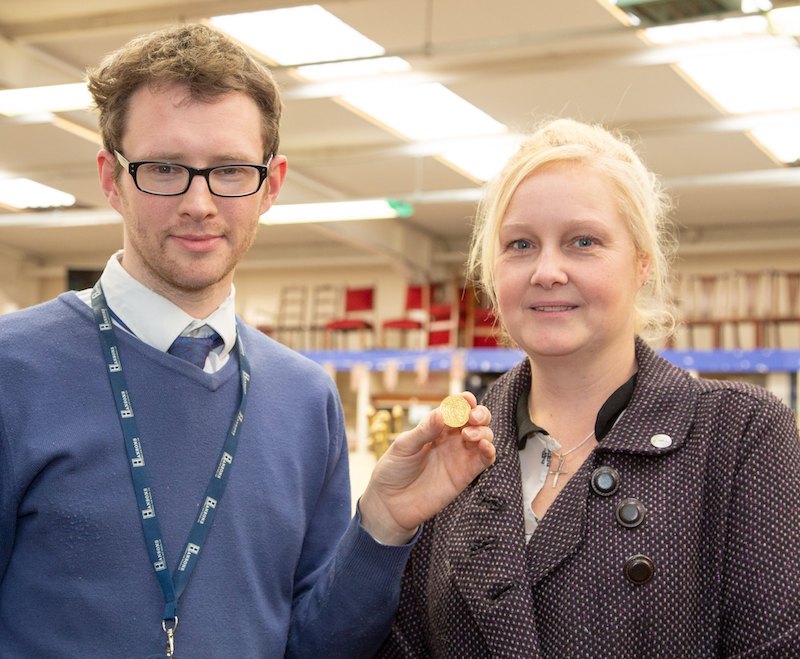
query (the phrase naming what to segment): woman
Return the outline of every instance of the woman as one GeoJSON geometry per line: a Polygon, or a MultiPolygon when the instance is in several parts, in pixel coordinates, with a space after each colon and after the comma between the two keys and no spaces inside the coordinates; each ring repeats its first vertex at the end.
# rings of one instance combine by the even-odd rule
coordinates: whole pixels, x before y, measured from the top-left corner
{"type": "Polygon", "coordinates": [[[667,310],[669,238],[666,197],[628,143],[603,129],[565,119],[549,122],[529,138],[489,188],[476,225],[470,261],[507,335],[528,357],[492,385],[483,402],[492,412],[497,461],[427,525],[407,567],[399,612],[382,657],[800,657],[800,445],[793,413],[763,388],[740,383],[696,379],[660,358],[644,341],[669,334],[674,322],[667,310]]]}

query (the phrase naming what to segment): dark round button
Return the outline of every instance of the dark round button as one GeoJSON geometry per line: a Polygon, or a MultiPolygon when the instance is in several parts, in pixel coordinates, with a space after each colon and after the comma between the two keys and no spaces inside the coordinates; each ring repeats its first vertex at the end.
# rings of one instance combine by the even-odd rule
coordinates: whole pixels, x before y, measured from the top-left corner
{"type": "Polygon", "coordinates": [[[601,496],[610,496],[614,494],[619,487],[620,479],[618,472],[614,468],[607,466],[602,466],[594,470],[591,477],[591,486],[594,492],[601,496]]]}
{"type": "Polygon", "coordinates": [[[623,527],[632,528],[639,526],[644,521],[645,515],[645,509],[642,503],[636,499],[628,498],[619,502],[616,509],[616,519],[623,527]]]}
{"type": "Polygon", "coordinates": [[[626,578],[633,583],[639,585],[649,582],[652,578],[655,572],[655,567],[651,559],[643,555],[635,555],[628,558],[624,565],[623,571],[626,578]]]}

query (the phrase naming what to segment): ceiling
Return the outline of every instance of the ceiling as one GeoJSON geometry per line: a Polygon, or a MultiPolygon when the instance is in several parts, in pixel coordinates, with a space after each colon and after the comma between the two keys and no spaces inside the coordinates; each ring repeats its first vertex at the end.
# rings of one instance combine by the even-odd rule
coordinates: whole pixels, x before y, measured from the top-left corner
{"type": "MultiPolygon", "coordinates": [[[[661,176],[674,197],[684,252],[769,250],[800,242],[800,169],[778,163],[747,134],[754,117],[726,115],[674,69],[669,48],[647,45],[604,0],[331,0],[318,3],[387,50],[411,62],[414,72],[437,80],[517,133],[526,131],[541,118],[556,115],[603,123],[633,136],[648,166],[661,176]]],[[[335,102],[329,87],[301,82],[288,69],[273,67],[285,101],[280,150],[289,158],[289,175],[279,200],[286,203],[388,197],[412,203],[414,216],[398,220],[262,227],[245,265],[271,267],[386,265],[406,271],[428,272],[462,263],[481,184],[436,159],[436,142],[410,143],[335,102]]],[[[0,89],[81,81],[84,70],[134,36],[170,23],[194,21],[220,14],[305,4],[288,0],[79,0],[4,0],[0,5],[0,89]]],[[[45,263],[101,264],[121,242],[121,225],[104,222],[110,215],[97,183],[93,115],[87,112],[64,115],[69,127],[87,127],[84,136],[50,123],[22,123],[0,116],[0,174],[28,177],[76,195],[81,211],[17,213],[0,210],[0,251],[45,263]],[[79,227],[59,227],[74,212],[101,223],[79,227]]]]}

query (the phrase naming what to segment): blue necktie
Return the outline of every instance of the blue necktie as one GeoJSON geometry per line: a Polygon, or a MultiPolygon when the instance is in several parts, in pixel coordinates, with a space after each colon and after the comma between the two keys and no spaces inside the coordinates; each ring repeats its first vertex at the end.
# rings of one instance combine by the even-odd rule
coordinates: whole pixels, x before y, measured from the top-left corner
{"type": "Polygon", "coordinates": [[[171,354],[187,361],[203,369],[207,358],[210,351],[223,343],[223,339],[215,331],[210,337],[202,337],[180,336],[173,342],[168,351],[171,354]]]}

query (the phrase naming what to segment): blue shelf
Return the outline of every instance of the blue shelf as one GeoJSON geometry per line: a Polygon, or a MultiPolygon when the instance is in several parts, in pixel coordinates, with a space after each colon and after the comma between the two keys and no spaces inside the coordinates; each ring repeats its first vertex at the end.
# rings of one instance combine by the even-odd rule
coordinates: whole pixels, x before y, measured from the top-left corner
{"type": "MultiPolygon", "coordinates": [[[[317,363],[330,365],[337,371],[349,371],[357,364],[372,371],[384,371],[391,362],[401,371],[412,371],[418,368],[419,360],[426,360],[429,371],[450,371],[455,360],[464,360],[464,367],[467,372],[488,373],[503,373],[523,359],[523,353],[517,350],[493,348],[477,349],[433,349],[424,351],[402,350],[332,351],[311,351],[302,353],[317,363]]],[[[684,368],[706,373],[745,373],[800,372],[800,350],[759,349],[755,350],[665,350],[660,352],[669,362],[684,368]]]]}
{"type": "Polygon", "coordinates": [[[756,349],[758,350],[718,350],[690,351],[668,350],[660,352],[668,361],[681,367],[707,373],[757,373],[780,372],[800,372],[800,350],[756,349]]]}

